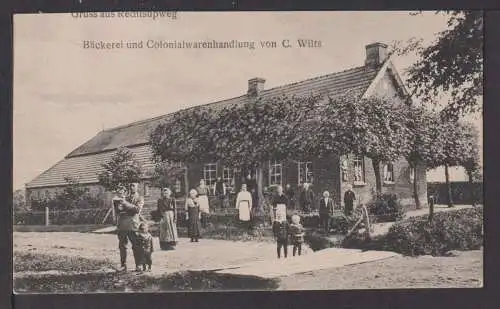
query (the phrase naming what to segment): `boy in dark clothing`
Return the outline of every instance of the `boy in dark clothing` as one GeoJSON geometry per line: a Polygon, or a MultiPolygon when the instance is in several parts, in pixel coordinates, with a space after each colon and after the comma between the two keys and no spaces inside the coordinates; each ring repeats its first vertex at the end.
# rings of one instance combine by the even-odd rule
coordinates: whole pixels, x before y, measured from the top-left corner
{"type": "Polygon", "coordinates": [[[300,217],[297,215],[293,215],[292,218],[292,223],[290,226],[290,230],[293,248],[293,256],[295,256],[298,250],[298,254],[300,257],[301,253],[301,246],[304,240],[304,231],[303,227],[300,223],[300,217]]]}
{"type": "Polygon", "coordinates": [[[147,223],[143,222],[139,224],[139,230],[137,234],[138,250],[138,255],[140,259],[143,269],[143,271],[151,271],[152,262],[153,244],[153,239],[152,235],[148,232],[148,228],[147,223]]]}
{"type": "Polygon", "coordinates": [[[290,227],[285,217],[285,219],[281,221],[275,221],[273,225],[273,230],[275,238],[277,242],[277,253],[278,259],[281,258],[281,248],[283,247],[284,254],[284,258],[287,258],[288,248],[288,239],[290,231],[290,227]]]}

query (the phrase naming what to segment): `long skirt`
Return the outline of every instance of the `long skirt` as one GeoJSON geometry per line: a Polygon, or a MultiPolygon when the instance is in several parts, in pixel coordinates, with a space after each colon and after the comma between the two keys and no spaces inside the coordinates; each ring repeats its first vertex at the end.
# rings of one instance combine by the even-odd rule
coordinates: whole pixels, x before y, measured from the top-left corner
{"type": "Polygon", "coordinates": [[[200,195],[198,198],[199,208],[200,206],[200,212],[203,213],[209,213],[210,211],[209,205],[209,201],[207,195],[200,195]]]}
{"type": "Polygon", "coordinates": [[[166,211],[163,215],[159,225],[159,230],[160,234],[159,235],[160,245],[161,249],[166,250],[173,249],[178,241],[178,235],[177,230],[174,213],[173,211],[166,211]]]}
{"type": "Polygon", "coordinates": [[[188,237],[193,238],[199,238],[200,236],[200,220],[199,213],[200,215],[199,208],[197,207],[189,207],[188,210],[188,237]]]}

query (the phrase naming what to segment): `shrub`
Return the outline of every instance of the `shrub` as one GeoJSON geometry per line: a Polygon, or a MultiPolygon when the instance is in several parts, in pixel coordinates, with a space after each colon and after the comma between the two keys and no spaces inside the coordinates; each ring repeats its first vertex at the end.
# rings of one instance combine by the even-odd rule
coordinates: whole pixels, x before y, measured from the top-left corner
{"type": "Polygon", "coordinates": [[[397,223],[390,228],[385,240],[388,249],[394,251],[407,255],[415,256],[418,255],[429,255],[440,256],[451,250],[470,250],[479,249],[483,243],[483,211],[482,207],[435,213],[432,221],[428,223],[428,216],[414,217],[397,223]]]}
{"type": "Polygon", "coordinates": [[[372,220],[378,222],[390,222],[400,220],[404,218],[405,214],[405,209],[399,200],[396,194],[386,193],[382,194],[377,194],[372,201],[367,204],[367,208],[372,220]]]}

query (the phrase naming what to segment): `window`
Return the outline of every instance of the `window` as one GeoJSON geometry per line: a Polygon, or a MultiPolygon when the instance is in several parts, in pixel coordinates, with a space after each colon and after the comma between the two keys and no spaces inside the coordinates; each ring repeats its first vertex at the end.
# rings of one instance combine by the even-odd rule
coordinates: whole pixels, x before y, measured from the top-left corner
{"type": "Polygon", "coordinates": [[[385,183],[394,183],[394,167],[392,163],[386,163],[384,166],[383,176],[384,182],[385,183]]]}
{"type": "Polygon", "coordinates": [[[217,164],[213,163],[209,163],[211,164],[206,164],[204,165],[203,174],[203,178],[205,181],[206,186],[210,187],[214,185],[216,180],[217,172],[217,164]]]}
{"type": "Polygon", "coordinates": [[[224,168],[223,171],[222,179],[226,186],[233,187],[234,185],[235,174],[235,170],[230,168],[224,168]]]}
{"type": "Polygon", "coordinates": [[[354,169],[354,183],[357,184],[364,184],[365,182],[365,171],[364,160],[363,156],[362,156],[356,155],[358,156],[355,156],[353,161],[354,169]]]}
{"type": "Polygon", "coordinates": [[[298,182],[299,184],[308,183],[312,183],[312,175],[313,177],[312,168],[312,162],[308,161],[309,162],[300,162],[299,160],[298,167],[298,182]]]}
{"type": "Polygon", "coordinates": [[[281,185],[282,183],[282,164],[277,161],[270,161],[269,164],[269,185],[281,185]]]}

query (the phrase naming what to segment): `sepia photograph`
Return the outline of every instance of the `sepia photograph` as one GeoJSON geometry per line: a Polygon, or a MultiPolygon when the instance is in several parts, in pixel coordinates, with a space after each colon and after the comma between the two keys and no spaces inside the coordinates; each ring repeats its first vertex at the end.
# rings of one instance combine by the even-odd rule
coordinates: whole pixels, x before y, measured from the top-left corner
{"type": "Polygon", "coordinates": [[[105,293],[402,289],[483,288],[483,11],[421,11],[221,12],[145,11],[15,14],[13,18],[13,282],[15,294],[48,293],[105,293]]]}

